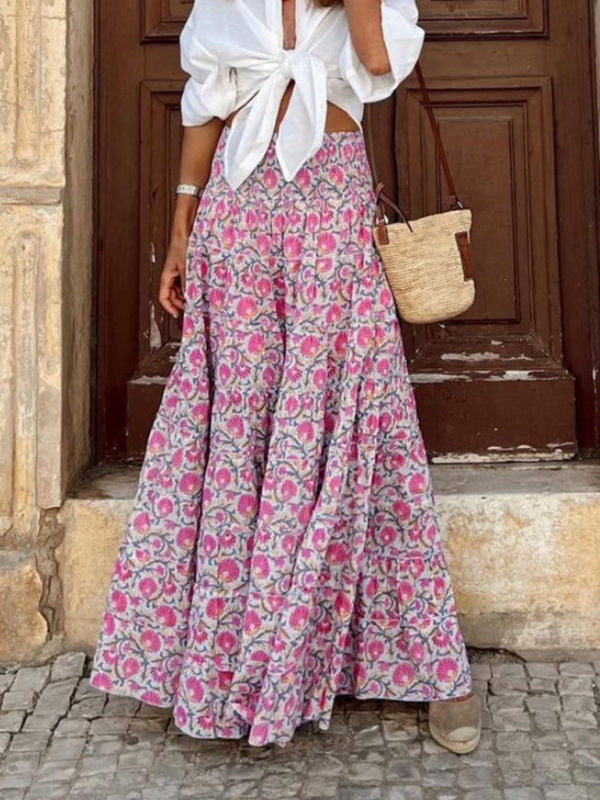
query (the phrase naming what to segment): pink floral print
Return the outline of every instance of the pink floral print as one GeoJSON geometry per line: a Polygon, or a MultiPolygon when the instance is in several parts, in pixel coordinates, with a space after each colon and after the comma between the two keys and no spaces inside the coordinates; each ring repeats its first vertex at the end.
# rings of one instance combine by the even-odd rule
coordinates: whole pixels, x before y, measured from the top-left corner
{"type": "Polygon", "coordinates": [[[471,690],[471,674],[441,542],[433,492],[393,298],[372,241],[373,185],[362,132],[326,133],[321,147],[291,182],[284,181],[275,156],[276,132],[262,162],[235,192],[222,177],[229,129],[224,127],[189,242],[182,341],[149,437],[133,508],[115,565],[91,677],[93,687],[173,709],[176,726],[193,737],[248,737],[249,744],[287,743],[300,723],[311,719],[327,730],[336,694],[420,702],[462,696],[471,690]]]}

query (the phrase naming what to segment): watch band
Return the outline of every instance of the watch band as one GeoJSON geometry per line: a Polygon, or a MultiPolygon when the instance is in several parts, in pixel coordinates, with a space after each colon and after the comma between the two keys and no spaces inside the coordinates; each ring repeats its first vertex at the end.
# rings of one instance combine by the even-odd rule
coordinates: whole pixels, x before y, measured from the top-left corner
{"type": "Polygon", "coordinates": [[[183,194],[191,195],[196,197],[200,197],[202,193],[204,187],[196,185],[190,184],[179,184],[176,189],[175,192],[176,195],[183,194]]]}

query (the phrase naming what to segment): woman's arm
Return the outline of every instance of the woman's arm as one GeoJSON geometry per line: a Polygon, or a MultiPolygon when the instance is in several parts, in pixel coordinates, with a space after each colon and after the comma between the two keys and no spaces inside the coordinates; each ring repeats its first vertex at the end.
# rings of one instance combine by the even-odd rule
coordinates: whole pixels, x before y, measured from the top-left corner
{"type": "Polygon", "coordinates": [[[383,75],[390,71],[391,67],[383,35],[381,15],[381,0],[344,0],[352,43],[360,60],[373,75],[383,75]]]}
{"type": "MultiPolygon", "coordinates": [[[[170,243],[161,276],[159,295],[159,301],[163,308],[176,319],[184,308],[185,274],[185,257],[189,238],[197,210],[198,200],[194,195],[177,195],[171,229],[170,243]]],[[[207,182],[218,139],[224,124],[223,120],[215,117],[204,125],[184,127],[180,166],[180,183],[204,186],[207,182]]]]}

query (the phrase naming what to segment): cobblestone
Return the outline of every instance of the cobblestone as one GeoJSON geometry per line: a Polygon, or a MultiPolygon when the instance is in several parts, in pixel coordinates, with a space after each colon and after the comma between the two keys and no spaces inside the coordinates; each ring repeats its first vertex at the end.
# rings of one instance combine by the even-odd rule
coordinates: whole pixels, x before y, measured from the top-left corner
{"type": "Polygon", "coordinates": [[[525,672],[532,678],[547,678],[554,679],[558,678],[558,665],[554,663],[540,662],[527,662],[525,665],[525,672]]]}
{"type": "Polygon", "coordinates": [[[59,712],[52,714],[41,714],[37,713],[35,708],[33,714],[29,715],[25,721],[22,730],[26,732],[38,732],[51,731],[55,728],[59,721],[61,716],[59,712]]]}
{"type": "MultiPolygon", "coordinates": [[[[339,780],[334,777],[328,777],[320,775],[309,776],[303,785],[301,792],[302,798],[336,798],[338,794],[339,780]]],[[[258,790],[258,783],[252,785],[258,790]]],[[[239,798],[245,795],[238,795],[239,798]]],[[[241,787],[245,784],[239,784],[241,787]]]]}
{"type": "Polygon", "coordinates": [[[600,750],[574,750],[572,753],[572,761],[578,765],[600,767],[600,750]]]}
{"type": "Polygon", "coordinates": [[[551,731],[538,734],[532,740],[533,748],[537,750],[546,750],[567,749],[567,741],[565,731],[551,731]]]}
{"type": "Polygon", "coordinates": [[[596,713],[596,705],[594,697],[590,696],[564,695],[561,700],[562,706],[565,711],[588,711],[592,713],[596,713]]]}
{"type": "Polygon", "coordinates": [[[558,712],[546,711],[533,712],[532,716],[534,727],[541,732],[547,732],[558,731],[560,728],[560,721],[558,712]]]}
{"type": "Polygon", "coordinates": [[[14,711],[0,712],[0,733],[6,733],[17,732],[20,730],[26,715],[26,711],[22,710],[20,711],[14,711]]]}
{"type": "Polygon", "coordinates": [[[20,710],[31,711],[33,708],[35,700],[35,693],[32,691],[9,691],[3,696],[2,703],[2,711],[20,710]]]}
{"type": "Polygon", "coordinates": [[[85,653],[73,652],[60,655],[55,659],[51,669],[51,681],[59,681],[70,678],[78,678],[83,675],[85,664],[85,653]]]}
{"type": "Polygon", "coordinates": [[[402,786],[392,786],[388,787],[385,796],[386,800],[423,800],[423,790],[419,785],[411,786],[400,785],[402,786]]]}
{"type": "MultiPolygon", "coordinates": [[[[574,770],[574,774],[576,782],[584,784],[595,784],[597,787],[600,786],[600,767],[576,767],[574,770]]],[[[596,792],[600,793],[600,789],[596,788],[596,792]]]]}
{"type": "MultiPolygon", "coordinates": [[[[560,700],[557,695],[547,694],[530,696],[525,699],[526,708],[531,712],[548,711],[559,711],[561,707],[560,700]]],[[[572,698],[578,700],[585,698],[572,698]]],[[[563,698],[565,701],[567,698],[563,698]]]]}
{"type": "Polygon", "coordinates": [[[2,755],[8,748],[10,744],[11,740],[9,733],[0,733],[0,755],[2,755]]]}
{"type": "Polygon", "coordinates": [[[37,693],[41,692],[49,677],[50,673],[50,665],[34,667],[23,667],[19,669],[11,686],[11,690],[17,692],[27,692],[31,691],[37,693]]]}
{"type": "Polygon", "coordinates": [[[546,786],[544,789],[544,794],[545,800],[591,800],[589,793],[585,787],[569,786],[546,786]]]}
{"type": "Polygon", "coordinates": [[[201,740],[181,734],[174,725],[170,710],[147,706],[134,699],[105,695],[90,687],[86,671],[90,666],[83,653],[66,653],[47,665],[0,671],[0,795],[3,800],[257,800],[475,800],[600,800],[599,662],[502,662],[473,663],[474,688],[483,705],[481,745],[472,753],[460,756],[448,752],[430,737],[426,704],[337,698],[329,730],[322,733],[306,724],[286,747],[252,747],[245,741],[201,740]]]}
{"type": "Polygon", "coordinates": [[[595,672],[593,664],[589,663],[570,662],[559,663],[559,671],[561,675],[570,676],[593,676],[595,672]]]}
{"type": "Polygon", "coordinates": [[[514,752],[501,754],[498,759],[498,764],[500,771],[504,774],[511,774],[532,769],[533,765],[533,756],[531,751],[516,751],[514,752]]]}
{"type": "MultiPolygon", "coordinates": [[[[505,694],[489,696],[487,705],[492,714],[512,709],[521,711],[525,709],[524,702],[526,698],[526,693],[519,693],[517,694],[505,694]]],[[[533,699],[540,699],[538,698],[527,698],[528,702],[533,699]]],[[[557,706],[559,704],[558,698],[556,699],[557,706]]]]}
{"type": "Polygon", "coordinates": [[[565,733],[567,740],[569,746],[575,748],[593,748],[600,749],[600,726],[599,728],[586,730],[580,729],[574,729],[566,730],[565,733]]]}
{"type": "Polygon", "coordinates": [[[566,711],[561,714],[561,724],[564,729],[575,728],[584,728],[593,729],[597,727],[598,721],[595,713],[591,711],[566,711]]]}
{"type": "Polygon", "coordinates": [[[580,677],[564,676],[559,679],[558,684],[559,692],[564,695],[593,695],[594,685],[593,681],[591,677],[580,677]]]}
{"type": "Polygon", "coordinates": [[[557,693],[557,681],[556,679],[541,677],[531,677],[529,683],[532,692],[553,694],[557,693]]]}
{"type": "Polygon", "coordinates": [[[505,800],[543,800],[542,794],[540,789],[536,787],[513,787],[511,788],[505,789],[505,800]]]}
{"type": "Polygon", "coordinates": [[[495,731],[528,731],[532,729],[531,718],[526,712],[517,709],[507,708],[492,714],[492,726],[495,731]]]}
{"type": "Polygon", "coordinates": [[[528,682],[524,672],[521,674],[494,676],[490,681],[491,691],[494,695],[517,694],[522,694],[529,691],[528,682]]]}
{"type": "Polygon", "coordinates": [[[0,695],[2,695],[8,691],[14,681],[16,673],[10,672],[0,673],[0,695]]]}

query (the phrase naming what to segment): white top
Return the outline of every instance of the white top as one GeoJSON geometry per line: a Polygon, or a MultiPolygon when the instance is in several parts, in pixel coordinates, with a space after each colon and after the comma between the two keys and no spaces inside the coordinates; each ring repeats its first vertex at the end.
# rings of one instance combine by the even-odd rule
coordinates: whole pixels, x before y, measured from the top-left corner
{"type": "Polygon", "coordinates": [[[296,45],[294,49],[283,49],[283,0],[197,0],[180,36],[181,66],[191,76],[185,87],[181,104],[183,126],[202,125],[215,116],[224,120],[232,111],[244,106],[235,116],[226,143],[224,155],[224,176],[232,188],[236,189],[262,159],[271,140],[282,96],[290,80],[294,79],[295,85],[276,140],[276,154],[286,180],[291,180],[299,169],[321,146],[325,123],[327,99],[344,110],[361,126],[364,104],[388,97],[410,73],[417,61],[423,44],[424,30],[417,25],[418,13],[415,0],[382,0],[382,26],[391,72],[375,77],[360,61],[352,43],[345,8],[341,5],[319,8],[310,0],[296,0],[296,45]]]}

